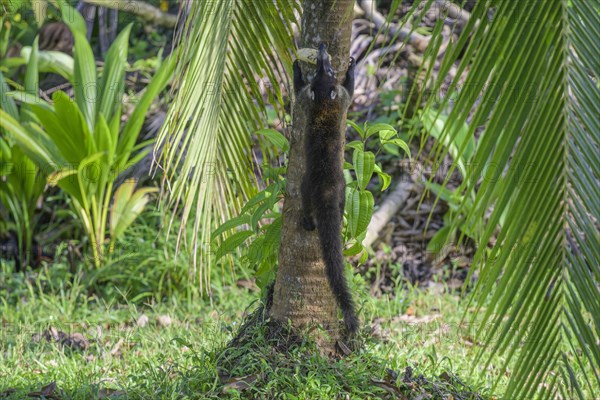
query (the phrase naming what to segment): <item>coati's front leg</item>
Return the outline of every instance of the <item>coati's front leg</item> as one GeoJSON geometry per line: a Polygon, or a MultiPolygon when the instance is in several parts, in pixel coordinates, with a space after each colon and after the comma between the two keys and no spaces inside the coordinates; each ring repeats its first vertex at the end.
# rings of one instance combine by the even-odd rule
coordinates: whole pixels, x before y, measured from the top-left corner
{"type": "Polygon", "coordinates": [[[350,99],[352,99],[355,83],[355,69],[356,63],[354,58],[350,57],[349,65],[346,73],[344,82],[343,83],[344,88],[346,89],[349,95],[350,99]]]}
{"type": "Polygon", "coordinates": [[[300,90],[306,86],[306,82],[304,82],[302,75],[301,69],[298,60],[295,60],[293,64],[293,79],[294,91],[296,95],[298,94],[300,90]]]}
{"type": "MultiPolygon", "coordinates": [[[[316,224],[314,218],[313,211],[311,187],[308,177],[308,171],[306,171],[301,186],[302,212],[303,210],[302,224],[305,229],[310,231],[316,229],[316,224]]],[[[297,97],[300,92],[307,84],[303,79],[301,69],[298,60],[295,60],[293,64],[293,69],[294,91],[297,97]]]]}

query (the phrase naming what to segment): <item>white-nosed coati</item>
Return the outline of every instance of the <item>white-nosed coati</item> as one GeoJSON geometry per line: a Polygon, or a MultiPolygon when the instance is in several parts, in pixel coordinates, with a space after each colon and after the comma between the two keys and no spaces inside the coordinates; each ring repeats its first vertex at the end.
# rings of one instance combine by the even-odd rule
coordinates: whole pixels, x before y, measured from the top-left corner
{"type": "Polygon", "coordinates": [[[294,86],[297,99],[309,104],[307,137],[305,139],[306,169],[301,188],[304,229],[311,230],[317,228],[329,283],[332,290],[342,311],[347,330],[353,334],[358,328],[359,322],[356,315],[354,303],[345,278],[341,236],[342,221],[345,201],[345,182],[343,174],[343,157],[345,144],[342,123],[353,96],[355,62],[351,57],[343,85],[338,84],[324,44],[320,44],[318,53],[316,74],[308,85],[304,80],[297,60],[294,64],[294,86]]]}

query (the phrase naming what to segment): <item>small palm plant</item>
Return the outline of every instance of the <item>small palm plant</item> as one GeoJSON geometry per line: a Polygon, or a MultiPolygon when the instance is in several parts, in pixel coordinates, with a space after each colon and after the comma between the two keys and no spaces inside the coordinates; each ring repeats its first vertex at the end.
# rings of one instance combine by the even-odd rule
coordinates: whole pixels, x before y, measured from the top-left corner
{"type": "MultiPolygon", "coordinates": [[[[15,145],[14,140],[3,132],[0,132],[0,205],[4,207],[8,215],[4,216],[12,229],[16,232],[17,244],[17,255],[16,266],[17,270],[29,264],[33,246],[33,236],[35,229],[35,214],[36,204],[43,191],[45,184],[44,180],[39,175],[39,169],[23,152],[19,147],[15,145]]],[[[21,121],[26,121],[28,117],[26,110],[17,108],[12,99],[1,95],[0,107],[8,113],[15,119],[21,121]]],[[[28,73],[25,83],[25,90],[37,86],[37,74],[28,73]]],[[[1,72],[0,74],[0,89],[4,94],[7,90],[7,85],[1,72]]],[[[34,70],[37,62],[31,57],[29,71],[34,70]]]]}
{"type": "MultiPolygon", "coordinates": [[[[39,98],[35,92],[9,92],[8,96],[19,99],[31,113],[31,120],[18,120],[4,109],[0,110],[0,127],[9,133],[22,150],[46,174],[49,185],[56,185],[66,192],[89,238],[96,266],[100,266],[106,252],[112,252],[118,238],[142,211],[149,199],[147,194],[154,192],[156,188],[142,188],[135,190],[135,181],[126,181],[115,190],[113,186],[119,174],[139,161],[146,153],[147,142],[136,144],[146,113],[154,98],[164,89],[172,74],[175,64],[173,58],[164,62],[160,67],[125,124],[121,126],[122,103],[130,26],[123,30],[108,51],[102,73],[98,74],[90,45],[87,41],[85,24],[81,15],[62,2],[60,11],[71,18],[63,18],[73,33],[75,39],[73,84],[75,96],[74,101],[63,91],[54,92],[51,104],[39,98]]],[[[32,58],[37,51],[37,39],[32,48],[32,58]]]]}

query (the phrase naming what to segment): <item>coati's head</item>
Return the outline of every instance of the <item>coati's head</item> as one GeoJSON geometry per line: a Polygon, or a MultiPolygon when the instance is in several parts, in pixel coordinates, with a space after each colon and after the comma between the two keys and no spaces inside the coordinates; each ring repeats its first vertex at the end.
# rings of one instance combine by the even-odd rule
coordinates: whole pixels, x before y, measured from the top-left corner
{"type": "Polygon", "coordinates": [[[354,79],[355,61],[351,57],[344,80],[340,85],[337,80],[335,72],[332,67],[329,56],[326,50],[326,46],[322,43],[319,47],[317,58],[317,68],[313,79],[308,84],[303,78],[301,69],[299,63],[299,59],[295,61],[293,66],[294,78],[294,89],[297,101],[306,102],[311,103],[307,106],[311,111],[312,117],[323,117],[330,114],[338,119],[341,113],[345,113],[351,102],[354,89],[354,79]]]}
{"type": "Polygon", "coordinates": [[[342,100],[342,103],[348,101],[345,99],[343,100],[339,98],[342,97],[349,98],[346,88],[343,86],[338,84],[335,72],[331,64],[329,56],[326,50],[326,45],[322,42],[319,47],[317,58],[317,69],[314,77],[310,84],[309,92],[309,96],[313,103],[320,106],[338,103],[342,100]],[[343,91],[347,93],[342,93],[343,91]]]}

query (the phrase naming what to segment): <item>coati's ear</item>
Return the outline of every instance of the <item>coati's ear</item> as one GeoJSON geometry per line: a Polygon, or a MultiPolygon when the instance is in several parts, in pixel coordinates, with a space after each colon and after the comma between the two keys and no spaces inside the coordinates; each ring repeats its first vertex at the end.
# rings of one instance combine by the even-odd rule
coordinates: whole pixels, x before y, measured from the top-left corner
{"type": "Polygon", "coordinates": [[[315,93],[313,89],[311,88],[309,91],[309,96],[311,100],[314,100],[315,98],[315,93]]]}
{"type": "Polygon", "coordinates": [[[330,95],[330,97],[333,101],[337,96],[337,91],[335,88],[331,90],[330,95]]]}

